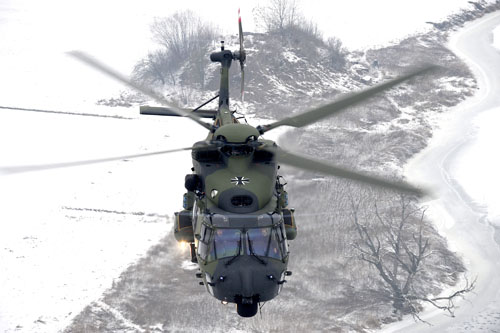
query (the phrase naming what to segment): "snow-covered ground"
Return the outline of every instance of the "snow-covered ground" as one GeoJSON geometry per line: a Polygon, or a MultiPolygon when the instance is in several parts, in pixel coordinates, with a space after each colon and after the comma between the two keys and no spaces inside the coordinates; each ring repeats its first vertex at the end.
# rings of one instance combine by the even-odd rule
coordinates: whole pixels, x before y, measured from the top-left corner
{"type": "Polygon", "coordinates": [[[498,171],[500,164],[497,145],[500,140],[500,134],[495,126],[500,120],[500,99],[496,92],[500,87],[500,80],[497,75],[500,71],[500,55],[497,49],[492,47],[492,33],[494,29],[496,41],[500,36],[500,13],[496,12],[486,16],[482,19],[468,24],[451,38],[450,48],[468,63],[477,77],[480,89],[475,96],[458,106],[456,110],[445,115],[441,121],[442,127],[433,138],[432,143],[407,166],[407,173],[410,180],[433,186],[436,191],[436,199],[425,203],[429,206],[428,213],[439,229],[447,238],[451,249],[458,252],[463,258],[469,271],[469,279],[477,278],[477,286],[473,293],[467,296],[467,301],[459,302],[455,318],[451,318],[430,307],[421,317],[432,324],[414,323],[411,319],[385,327],[387,332],[498,332],[500,328],[500,282],[498,278],[500,271],[500,238],[498,237],[500,184],[498,180],[498,171]]]}
{"type": "MultiPolygon", "coordinates": [[[[155,244],[170,231],[171,225],[165,218],[181,208],[184,176],[190,170],[189,151],[166,156],[66,169],[4,176],[0,178],[0,273],[0,331],[14,331],[17,327],[26,332],[52,332],[64,327],[83,307],[100,296],[126,267],[144,255],[148,248],[155,244]]],[[[186,146],[194,139],[203,139],[197,134],[197,126],[179,119],[175,128],[167,128],[165,122],[143,120],[139,121],[23,113],[2,110],[0,124],[2,164],[43,163],[109,156],[186,146]]]]}
{"type": "MultiPolygon", "coordinates": [[[[110,162],[105,164],[0,177],[0,332],[54,332],[64,328],[83,307],[100,297],[125,268],[143,256],[149,248],[170,232],[171,226],[165,217],[180,209],[182,204],[183,176],[190,171],[190,153],[186,152],[140,160],[110,162]]],[[[132,9],[113,17],[113,7],[100,2],[101,13],[84,3],[20,1],[0,4],[0,74],[0,105],[55,110],[107,114],[109,109],[95,105],[97,99],[115,96],[123,87],[65,56],[64,52],[77,48],[85,49],[126,73],[130,72],[132,66],[147,50],[150,15],[139,25],[132,9]],[[109,28],[102,28],[107,19],[109,28]]],[[[204,129],[188,121],[177,119],[173,127],[164,118],[138,118],[138,110],[112,109],[111,113],[123,113],[134,120],[56,115],[0,109],[0,166],[60,162],[122,155],[189,146],[195,141],[204,138],[204,129]]],[[[115,9],[127,7],[115,1],[115,9]]]]}
{"type": "Polygon", "coordinates": [[[486,211],[488,220],[500,228],[500,207],[499,203],[500,193],[500,177],[497,176],[500,169],[500,154],[498,154],[499,133],[498,128],[500,121],[500,107],[483,112],[473,119],[473,124],[477,132],[474,136],[474,140],[467,147],[463,149],[462,154],[467,157],[462,159],[460,163],[454,167],[451,171],[460,184],[473,200],[475,204],[482,206],[486,211]]]}
{"type": "MultiPolygon", "coordinates": [[[[180,209],[183,189],[183,177],[190,169],[190,154],[186,152],[139,160],[121,161],[69,169],[0,176],[0,332],[54,332],[62,328],[86,305],[100,296],[128,265],[144,255],[148,248],[168,233],[171,227],[165,217],[180,209]]],[[[0,3],[0,106],[7,106],[105,114],[110,110],[95,105],[96,99],[115,96],[123,88],[69,58],[63,53],[75,49],[83,49],[126,73],[130,72],[135,62],[152,47],[149,35],[149,25],[155,16],[166,16],[179,9],[191,8],[214,20],[227,19],[237,11],[237,3],[222,7],[207,2],[189,1],[179,4],[153,0],[141,2],[117,1],[7,0],[0,3]]],[[[137,117],[137,110],[113,109],[112,114],[123,113],[132,120],[95,118],[25,112],[0,109],[0,166],[68,161],[113,156],[186,146],[204,137],[204,129],[186,120],[137,117]]],[[[421,20],[393,21],[386,15],[397,2],[389,1],[371,9],[369,14],[390,25],[398,25],[396,30],[409,31],[398,37],[379,31],[377,43],[384,43],[423,27],[426,20],[435,20],[436,2],[415,1],[418,9],[398,16],[419,16],[421,20]]],[[[344,21],[358,23],[340,38],[358,41],[357,46],[370,44],[373,40],[365,34],[373,24],[361,17],[358,9],[322,2],[308,7],[307,16],[315,7],[318,15],[327,11],[344,21]]],[[[442,16],[468,5],[465,1],[447,0],[439,3],[443,6],[442,16]]],[[[320,28],[328,35],[334,35],[338,27],[321,23],[320,28]]],[[[245,1],[241,11],[250,17],[252,8],[257,2],[245,1]]],[[[359,6],[370,6],[370,1],[359,6]]]]}
{"type": "MultiPolygon", "coordinates": [[[[486,208],[488,220],[496,226],[500,227],[500,206],[499,202],[500,194],[500,177],[498,177],[498,170],[500,170],[500,154],[497,153],[499,138],[498,124],[500,124],[500,97],[499,100],[499,107],[486,110],[473,119],[473,125],[475,129],[474,139],[461,153],[465,156],[452,172],[459,181],[460,184],[473,199],[476,204],[486,208]]],[[[493,45],[500,51],[500,23],[499,26],[493,30],[493,45]]]]}

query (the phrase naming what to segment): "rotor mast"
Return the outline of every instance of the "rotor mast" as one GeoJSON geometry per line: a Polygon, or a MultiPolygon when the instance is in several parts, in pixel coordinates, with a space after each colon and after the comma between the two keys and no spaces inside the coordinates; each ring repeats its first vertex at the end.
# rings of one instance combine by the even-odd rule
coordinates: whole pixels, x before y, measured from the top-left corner
{"type": "Polygon", "coordinates": [[[215,52],[210,55],[211,62],[217,62],[221,63],[221,77],[219,93],[218,117],[221,122],[220,126],[233,123],[234,118],[229,108],[229,70],[233,60],[238,60],[240,64],[241,74],[241,98],[243,102],[244,82],[244,65],[246,58],[246,54],[243,43],[243,32],[240,13],[238,9],[239,45],[239,50],[234,52],[224,49],[224,41],[221,41],[221,49],[219,52],[215,52]]]}
{"type": "Polygon", "coordinates": [[[229,70],[233,59],[235,59],[235,54],[229,50],[224,50],[224,41],[221,41],[221,51],[212,53],[210,56],[210,60],[213,62],[217,62],[221,63],[221,74],[219,94],[218,116],[221,121],[221,125],[229,124],[233,122],[231,113],[229,109],[229,70]]]}

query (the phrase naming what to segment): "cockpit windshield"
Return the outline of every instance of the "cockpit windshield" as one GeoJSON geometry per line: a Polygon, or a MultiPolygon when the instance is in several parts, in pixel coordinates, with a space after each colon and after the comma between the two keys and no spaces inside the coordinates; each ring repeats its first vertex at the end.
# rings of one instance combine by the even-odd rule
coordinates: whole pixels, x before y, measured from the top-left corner
{"type": "MultiPolygon", "coordinates": [[[[198,245],[198,250],[200,257],[208,262],[220,259],[239,256],[244,254],[254,256],[258,258],[270,258],[282,260],[288,255],[288,246],[286,240],[286,234],[282,220],[280,220],[273,214],[266,214],[257,217],[253,227],[247,227],[235,228],[229,227],[226,221],[218,225],[211,225],[203,223],[198,245]],[[273,223],[273,221],[281,221],[278,223],[273,223]],[[220,226],[222,224],[227,226],[220,226]]],[[[211,216],[211,221],[216,221],[215,214],[211,216]]]]}

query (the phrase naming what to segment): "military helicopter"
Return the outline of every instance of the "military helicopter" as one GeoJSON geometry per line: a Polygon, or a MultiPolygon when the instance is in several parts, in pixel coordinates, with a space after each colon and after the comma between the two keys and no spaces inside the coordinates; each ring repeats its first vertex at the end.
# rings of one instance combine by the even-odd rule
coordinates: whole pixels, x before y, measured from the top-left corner
{"type": "Polygon", "coordinates": [[[325,162],[298,155],[280,148],[274,141],[263,139],[263,134],[280,126],[303,127],[329,116],[336,114],[400,83],[434,70],[436,66],[424,66],[398,78],[379,84],[359,92],[343,96],[333,102],[296,115],[265,125],[254,127],[246,123],[240,123],[230,108],[229,97],[229,70],[233,61],[239,61],[241,73],[241,93],[243,97],[246,55],[241,17],[238,18],[239,51],[226,50],[222,41],[219,51],[211,53],[210,58],[212,62],[220,63],[221,70],[219,94],[190,112],[171,105],[163,97],[151,90],[134,82],[88,55],[80,51],[69,52],[72,56],[151,98],[163,106],[159,107],[141,106],[140,113],[146,115],[177,116],[188,117],[209,131],[206,139],[186,148],[95,160],[45,165],[6,167],[0,168],[0,172],[4,174],[65,167],[161,154],[184,150],[191,150],[193,165],[192,172],[185,177],[184,210],[176,213],[174,236],[178,241],[190,243],[192,261],[198,263],[199,271],[196,275],[211,295],[224,303],[235,303],[240,317],[252,317],[257,313],[259,304],[273,299],[278,295],[291,272],[287,270],[290,253],[288,241],[295,239],[297,232],[293,209],[288,207],[288,197],[283,179],[278,173],[281,164],[344,178],[419,196],[423,195],[423,191],[411,185],[353,171],[325,162]],[[201,107],[218,98],[218,110],[202,110],[201,107]],[[201,118],[212,118],[211,125],[201,118]]]}

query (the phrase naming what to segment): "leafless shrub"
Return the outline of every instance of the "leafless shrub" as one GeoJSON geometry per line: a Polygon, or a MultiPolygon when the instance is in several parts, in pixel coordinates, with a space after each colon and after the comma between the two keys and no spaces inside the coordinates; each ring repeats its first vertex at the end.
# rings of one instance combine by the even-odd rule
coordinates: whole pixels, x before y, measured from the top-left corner
{"type": "Polygon", "coordinates": [[[331,37],[326,40],[327,58],[327,63],[334,69],[339,70],[345,67],[346,61],[347,50],[344,48],[341,40],[335,37],[331,37]]]}

